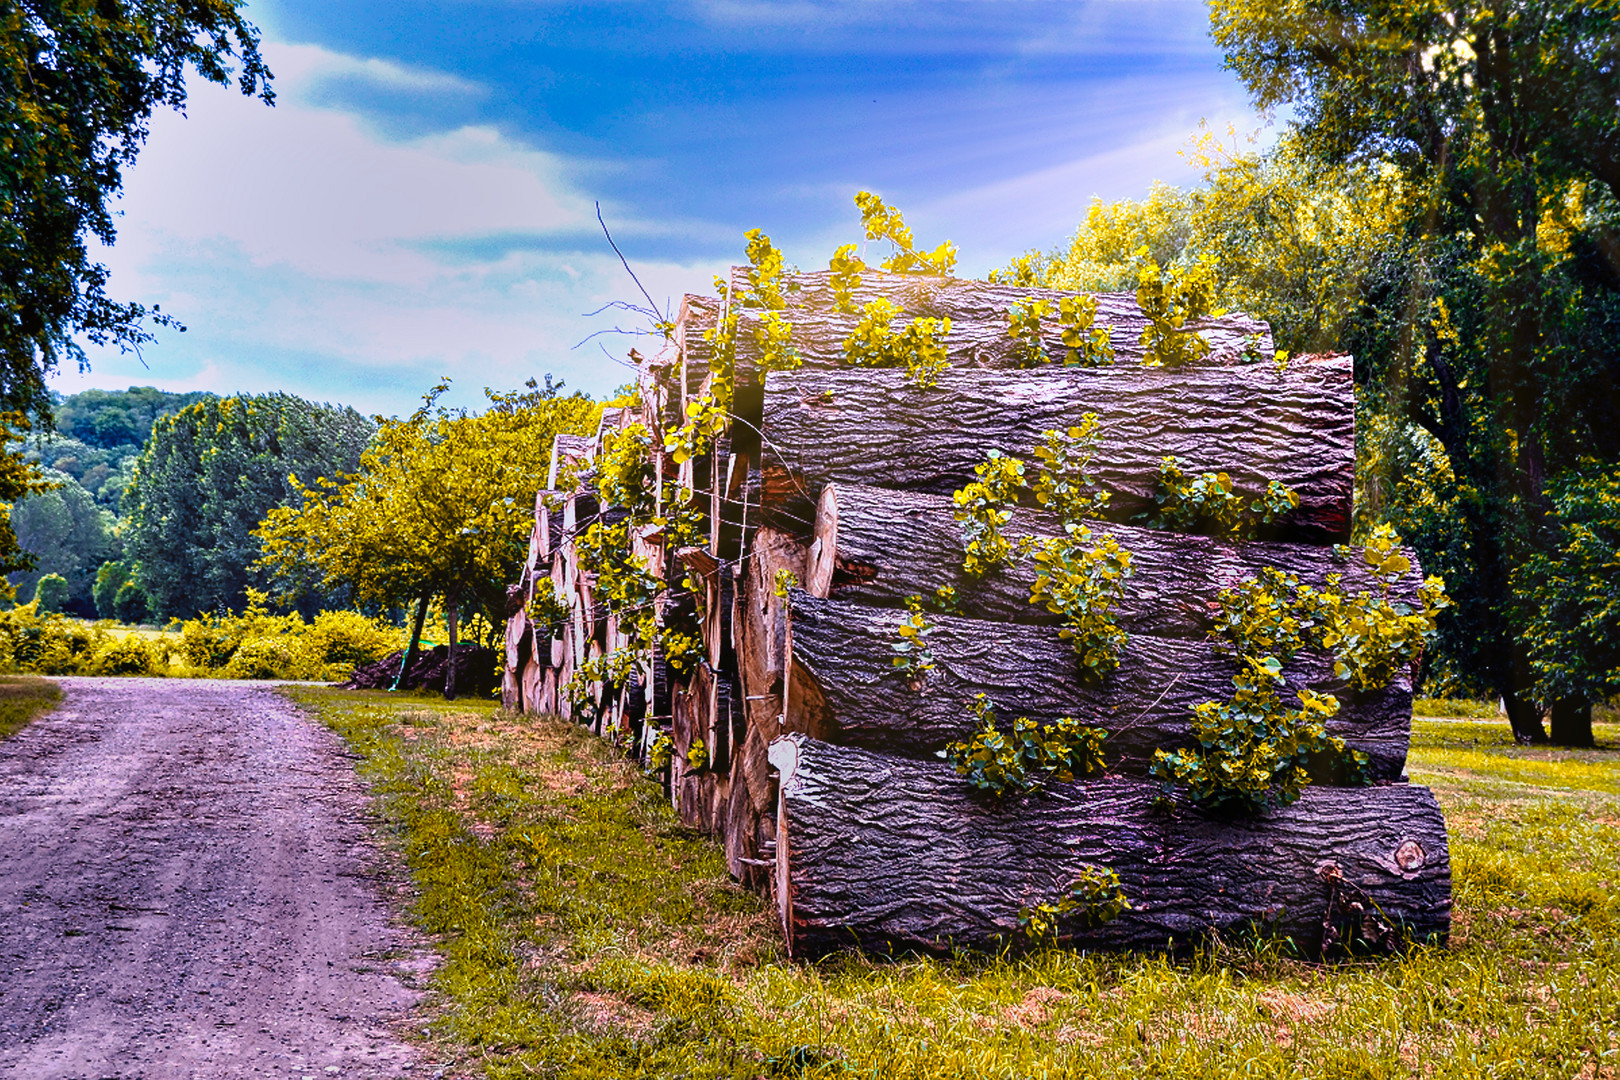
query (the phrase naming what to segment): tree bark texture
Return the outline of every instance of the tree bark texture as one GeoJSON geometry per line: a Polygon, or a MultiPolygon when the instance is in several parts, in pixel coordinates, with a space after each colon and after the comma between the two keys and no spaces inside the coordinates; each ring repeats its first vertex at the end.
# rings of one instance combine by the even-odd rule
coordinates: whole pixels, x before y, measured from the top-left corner
{"type": "MultiPolygon", "coordinates": [[[[835,483],[822,490],[811,547],[815,563],[805,581],[810,593],[886,607],[900,607],[912,594],[930,598],[940,587],[955,587],[962,610],[984,619],[1056,625],[1061,617],[1029,601],[1036,568],[1025,559],[976,577],[963,573],[961,530],[948,497],[835,483]]],[[[1298,576],[1300,583],[1322,588],[1329,574],[1342,574],[1342,587],[1350,593],[1379,591],[1358,551],[1345,560],[1324,546],[1263,541],[1234,541],[1105,522],[1091,522],[1092,545],[1111,535],[1132,555],[1133,574],[1116,609],[1122,629],[1167,637],[1201,637],[1211,628],[1220,591],[1255,577],[1269,566],[1298,576]]],[[[1057,516],[1019,507],[1003,530],[1005,536],[1031,535],[1041,540],[1064,533],[1057,516]]],[[[1422,580],[1414,552],[1407,552],[1415,567],[1391,589],[1391,599],[1416,604],[1422,580]]]]}
{"type": "Polygon", "coordinates": [[[1294,488],[1301,505],[1278,528],[1280,538],[1323,544],[1346,540],[1350,530],[1354,459],[1354,408],[1349,358],[1334,358],[1295,366],[1282,375],[1269,368],[1079,369],[1033,372],[950,370],[929,390],[910,385],[904,370],[796,371],[769,375],[763,402],[762,497],[766,518],[808,531],[822,486],[830,481],[948,495],[975,479],[974,469],[991,449],[1027,460],[1047,430],[1077,426],[1086,412],[1099,414],[1102,427],[1093,469],[1099,483],[1113,494],[1109,517],[1125,519],[1152,506],[1162,456],[1175,455],[1188,478],[1204,472],[1229,472],[1239,493],[1254,497],[1273,479],[1294,488]]]}
{"type": "Polygon", "coordinates": [[[1307,787],[1298,802],[1256,818],[1222,819],[1180,802],[1155,808],[1156,784],[1129,778],[1110,778],[1050,787],[999,805],[979,799],[949,767],[891,757],[793,735],[772,742],[769,758],[781,775],[776,850],[777,897],[791,953],[800,957],[846,946],[939,951],[955,947],[993,947],[1017,935],[1019,910],[1055,898],[1089,864],[1116,871],[1132,908],[1096,930],[1060,924],[1060,937],[1082,947],[1160,948],[1196,942],[1212,933],[1285,935],[1307,950],[1321,940],[1335,870],[1343,879],[1340,894],[1364,895],[1414,939],[1446,940],[1450,919],[1450,871],[1447,838],[1440,809],[1428,789],[1404,783],[1360,790],[1307,787]]]}
{"type": "MultiPolygon", "coordinates": [[[[793,678],[786,728],[836,743],[929,760],[950,742],[968,739],[981,727],[968,709],[975,693],[984,692],[995,705],[1004,731],[1021,715],[1045,723],[1069,715],[1110,732],[1104,749],[1109,770],[1143,775],[1156,750],[1192,746],[1190,709],[1199,702],[1231,699],[1238,665],[1206,641],[1166,639],[1133,632],[1118,667],[1097,686],[1081,679],[1076,654],[1055,628],[938,615],[927,642],[935,664],[915,690],[891,663],[903,613],[814,598],[797,589],[792,593],[790,626],[793,678]]],[[[1339,694],[1342,710],[1326,727],[1353,748],[1369,753],[1374,779],[1395,780],[1402,776],[1409,743],[1412,691],[1405,672],[1385,690],[1355,695],[1334,678],[1330,659],[1303,651],[1284,667],[1289,686],[1278,693],[1287,704],[1301,687],[1339,694]]]]}
{"type": "MultiPolygon", "coordinates": [[[[807,367],[845,367],[843,344],[862,318],[861,307],[883,296],[902,309],[891,325],[899,333],[915,318],[950,318],[952,325],[945,342],[949,364],[965,369],[1018,368],[1028,363],[1020,342],[1009,335],[1008,309],[1032,299],[1052,301],[1052,315],[1042,321],[1042,337],[1049,363],[1061,365],[1066,351],[1060,340],[1064,328],[1057,316],[1058,300],[1092,294],[1098,306],[1093,326],[1109,328],[1116,366],[1140,366],[1145,352],[1139,340],[1147,322],[1132,292],[1087,294],[1071,291],[1022,287],[934,275],[891,274],[874,270],[863,273],[861,284],[854,291],[854,312],[838,311],[826,271],[786,275],[781,279],[786,307],[776,314],[792,325],[791,343],[807,367]]],[[[1211,346],[1210,354],[1198,363],[1223,366],[1237,364],[1245,350],[1269,364],[1275,352],[1267,323],[1236,313],[1200,321],[1192,326],[1211,346]]],[[[757,369],[759,347],[755,334],[760,310],[740,308],[737,342],[738,375],[745,380],[757,369]]],[[[746,284],[746,270],[733,276],[734,288],[746,284]]]]}

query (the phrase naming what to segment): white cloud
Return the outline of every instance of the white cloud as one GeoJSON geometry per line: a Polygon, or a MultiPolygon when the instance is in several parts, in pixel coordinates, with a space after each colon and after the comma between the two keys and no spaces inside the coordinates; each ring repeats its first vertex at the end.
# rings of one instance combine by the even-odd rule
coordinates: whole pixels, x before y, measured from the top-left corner
{"type": "MultiPolygon", "coordinates": [[[[569,349],[593,328],[578,316],[610,299],[637,295],[610,250],[585,255],[544,251],[546,240],[585,236],[597,228],[593,203],[568,177],[569,161],[511,140],[491,127],[470,127],[403,141],[389,141],[351,113],[312,104],[310,90],[336,75],[421,91],[472,94],[479,88],[456,78],[309,47],[280,45],[266,49],[278,81],[279,103],[273,109],[228,90],[200,84],[193,91],[187,115],[157,115],[145,154],[127,179],[118,244],[106,254],[116,294],[158,303],[191,327],[185,335],[163,330],[141,360],[109,351],[93,352],[90,376],[68,373],[55,380],[60,390],[137,381],[220,391],[282,389],[384,411],[406,408],[439,373],[455,377],[465,401],[484,385],[514,386],[530,375],[552,370],[584,390],[605,391],[626,379],[596,348],[569,349]],[[532,241],[524,245],[468,246],[488,236],[532,241]]],[[[709,279],[712,266],[639,265],[644,282],[673,294],[709,279]]],[[[621,227],[626,234],[664,231],[630,220],[621,227]]]]}

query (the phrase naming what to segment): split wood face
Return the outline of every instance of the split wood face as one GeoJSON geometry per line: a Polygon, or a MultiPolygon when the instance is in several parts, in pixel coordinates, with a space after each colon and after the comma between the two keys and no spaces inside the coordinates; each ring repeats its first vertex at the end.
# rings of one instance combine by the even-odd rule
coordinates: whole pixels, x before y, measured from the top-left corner
{"type": "MultiPolygon", "coordinates": [[[[1443,939],[1449,929],[1450,869],[1443,818],[1428,790],[1399,782],[1409,743],[1412,689],[1405,673],[1381,691],[1353,695],[1334,682],[1328,658],[1302,653],[1284,668],[1290,687],[1336,693],[1342,708],[1328,729],[1369,755],[1376,787],[1333,788],[1317,779],[1295,804],[1251,818],[1214,817],[1178,798],[1164,809],[1144,771],[1155,750],[1189,744],[1191,705],[1230,697],[1235,664],[1208,637],[1221,592],[1273,566],[1318,589],[1340,573],[1347,593],[1376,590],[1359,560],[1339,560],[1328,545],[1349,538],[1356,430],[1350,357],[1300,357],[1278,371],[1268,326],[1236,313],[1196,324],[1211,354],[1179,368],[1142,367],[1143,316],[1131,294],[1098,295],[1096,324],[1107,329],[1118,359],[1105,368],[1023,367],[1025,345],[1007,335],[1009,306],[1073,293],[867,271],[854,295],[855,312],[837,310],[826,272],[782,279],[799,370],[761,373],[754,311],[740,310],[730,425],[710,450],[680,464],[659,454],[655,475],[683,486],[706,516],[703,546],[676,555],[653,529],[636,531],[635,549],[666,583],[695,580],[705,662],[681,677],[654,655],[635,689],[595,686],[580,721],[644,749],[666,729],[677,744],[665,791],[683,821],[721,840],[733,875],[775,901],[795,956],[853,945],[872,948],[1000,947],[1016,932],[1021,909],[1052,900],[1088,864],[1117,871],[1132,909],[1090,931],[1059,925],[1064,940],[1087,947],[1160,948],[1239,930],[1291,936],[1306,949],[1363,899],[1415,938],[1443,939]],[[1119,667],[1098,685],[1082,681],[1055,614],[1028,602],[1035,574],[1026,563],[968,578],[951,498],[991,449],[1027,460],[1047,430],[1077,426],[1088,411],[1101,419],[1093,476],[1114,495],[1107,520],[1088,527],[1132,552],[1134,573],[1114,612],[1129,638],[1119,667]],[[1106,729],[1107,775],[988,802],[934,755],[974,731],[966,701],[982,691],[1004,719],[1074,716],[1106,729]],[[1151,505],[1165,455],[1189,476],[1224,471],[1249,496],[1276,479],[1297,491],[1301,506],[1259,543],[1142,529],[1129,521],[1151,505]],[[929,389],[914,387],[903,370],[847,367],[842,350],[863,305],[881,296],[900,306],[897,328],[915,318],[951,319],[947,369],[929,389]],[[890,663],[904,601],[954,587],[961,614],[932,616],[932,668],[908,683],[890,663]],[[701,741],[709,763],[694,767],[685,754],[701,741]]],[[[581,662],[624,644],[571,540],[600,511],[589,485],[539,505],[519,598],[525,607],[543,578],[573,605],[573,617],[556,640],[538,640],[521,612],[508,628],[505,699],[528,712],[568,712],[564,688],[581,662]]],[[[559,436],[551,456],[552,486],[589,470],[606,432],[639,421],[660,441],[710,389],[722,300],[685,296],[670,340],[638,365],[639,408],[606,413],[596,437],[559,436]]],[[[1004,529],[1007,535],[1060,536],[1062,523],[1026,500],[1004,529]]],[[[1416,604],[1421,577],[1414,563],[1390,598],[1416,604]]],[[[1040,330],[1048,358],[1062,360],[1057,320],[1040,330]]]]}

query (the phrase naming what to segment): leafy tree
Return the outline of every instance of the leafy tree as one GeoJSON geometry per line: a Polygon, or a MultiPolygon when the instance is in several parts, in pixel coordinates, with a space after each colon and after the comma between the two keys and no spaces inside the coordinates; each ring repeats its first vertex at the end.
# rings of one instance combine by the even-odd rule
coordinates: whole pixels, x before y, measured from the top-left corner
{"type": "MultiPolygon", "coordinates": [[[[234,65],[242,92],[271,102],[270,75],[259,54],[257,30],[241,17],[236,0],[143,0],[137,3],[25,0],[0,8],[0,212],[0,406],[46,414],[49,403],[44,377],[65,359],[85,363],[79,340],[137,348],[152,337],[143,305],[113,300],[106,292],[108,270],[87,251],[91,239],[110,246],[116,239],[110,202],[121,190],[122,176],[146,140],[151,113],[159,107],[184,108],[188,70],[219,85],[228,82],[234,65]]],[[[158,322],[169,321],[153,308],[158,322]]]]}
{"type": "Polygon", "coordinates": [[[1569,473],[1547,485],[1556,523],[1555,541],[1546,550],[1535,553],[1514,575],[1513,584],[1521,605],[1519,615],[1541,698],[1553,703],[1551,721],[1555,742],[1565,733],[1578,738],[1583,728],[1589,733],[1591,703],[1620,694],[1620,465],[1601,470],[1590,464],[1591,473],[1569,473]]]}
{"type": "Polygon", "coordinates": [[[92,594],[96,613],[100,618],[111,619],[116,617],[115,600],[119,591],[132,577],[129,565],[124,560],[108,560],[98,568],[92,590],[92,594]]]}
{"type": "Polygon", "coordinates": [[[69,589],[62,609],[86,616],[94,612],[92,591],[96,569],[108,556],[117,553],[118,540],[113,531],[112,515],[98,507],[90,494],[68,475],[48,470],[44,474],[52,489],[30,495],[16,503],[12,510],[12,523],[21,548],[35,556],[33,569],[12,574],[11,580],[20,595],[29,595],[42,577],[53,574],[64,579],[69,589]]]}
{"type": "Polygon", "coordinates": [[[113,604],[113,613],[119,622],[135,625],[147,622],[151,619],[153,606],[150,596],[137,580],[131,579],[125,581],[116,592],[113,604]]]}
{"type": "Polygon", "coordinates": [[[35,588],[33,597],[36,610],[40,613],[62,612],[69,598],[69,585],[66,579],[59,574],[49,573],[39,578],[35,588]]]}
{"type": "Polygon", "coordinates": [[[1577,719],[1554,733],[1563,742],[1591,742],[1580,700],[1557,699],[1560,683],[1524,627],[1524,598],[1515,595],[1515,567],[1562,558],[1560,514],[1549,481],[1578,469],[1583,457],[1610,464],[1620,459],[1620,282],[1608,256],[1620,231],[1620,72],[1616,13],[1611,6],[1549,0],[1488,6],[1397,3],[1393,0],[1212,0],[1213,35],[1262,108],[1290,108],[1302,156],[1324,168],[1365,167],[1396,176],[1408,196],[1400,233],[1368,271],[1367,306],[1345,336],[1358,356],[1358,378],[1371,406],[1389,413],[1397,442],[1414,423],[1443,450],[1453,482],[1451,528],[1468,571],[1451,589],[1458,605],[1446,635],[1463,672],[1502,696],[1517,738],[1543,740],[1541,709],[1556,705],[1577,719]]]}
{"type": "Polygon", "coordinates": [[[1392,230],[1399,229],[1406,198],[1395,178],[1366,166],[1325,169],[1305,159],[1296,139],[1285,137],[1269,154],[1243,150],[1235,133],[1224,142],[1205,131],[1197,141],[1191,158],[1205,167],[1204,185],[1187,193],[1156,183],[1144,201],[1095,202],[1065,250],[1026,253],[992,276],[1017,283],[1090,291],[1134,291],[1148,263],[1185,269],[1203,263],[1214,270],[1217,305],[1267,319],[1280,348],[1292,352],[1333,349],[1345,322],[1364,300],[1362,284],[1369,262],[1382,251],[1392,230]]]}
{"type": "Polygon", "coordinates": [[[107,450],[129,447],[138,449],[146,441],[154,421],[214,395],[203,392],[173,393],[150,387],[133,387],[120,391],[92,389],[59,399],[51,408],[56,430],[62,436],[90,447],[107,450]]]}
{"type": "MultiPolygon", "coordinates": [[[[30,427],[27,416],[19,412],[0,413],[0,575],[30,569],[34,563],[34,556],[20,546],[12,521],[13,505],[21,499],[48,489],[49,485],[36,465],[25,460],[16,450],[13,444],[22,442],[30,427]]],[[[8,599],[15,595],[8,583],[6,587],[8,599]]]]}
{"type": "Polygon", "coordinates": [[[361,604],[395,608],[418,606],[410,648],[413,653],[429,602],[440,601],[451,618],[465,607],[481,612],[492,628],[505,623],[505,591],[526,557],[536,491],[544,486],[553,437],[559,432],[593,432],[602,407],[580,393],[564,396],[549,377],[542,389],[531,380],[526,393],[487,393],[492,406],[482,415],[439,407],[436,401],[449,385],[442,382],[424,397],[424,406],[406,420],[385,420],[352,474],[297,485],[299,498],[269,512],[257,532],[264,542],[264,565],[273,568],[283,585],[296,585],[312,570],[319,588],[346,592],[361,604]]]}
{"type": "MultiPolygon", "coordinates": [[[[376,427],[352,408],[311,403],[285,393],[206,399],[156,421],[126,496],[125,552],[135,565],[135,579],[151,598],[157,613],[166,617],[192,616],[198,612],[240,608],[249,586],[264,587],[267,574],[255,565],[262,552],[253,530],[272,508],[296,500],[301,489],[293,475],[313,480],[353,472],[376,427]]],[[[316,607],[317,597],[294,589],[295,600],[316,607]]]]}

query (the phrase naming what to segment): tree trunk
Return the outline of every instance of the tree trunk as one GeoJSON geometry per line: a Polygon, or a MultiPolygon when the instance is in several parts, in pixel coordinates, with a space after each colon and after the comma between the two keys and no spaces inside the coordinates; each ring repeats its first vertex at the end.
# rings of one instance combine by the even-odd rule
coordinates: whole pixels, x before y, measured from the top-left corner
{"type": "MultiPolygon", "coordinates": [[[[976,691],[986,693],[996,706],[1004,732],[1019,715],[1046,723],[1068,715],[1110,731],[1104,750],[1110,770],[1143,775],[1157,750],[1191,746],[1190,709],[1201,701],[1230,699],[1238,666],[1207,643],[1132,634],[1119,667],[1097,686],[1081,679],[1077,657],[1055,628],[936,615],[928,642],[935,664],[915,690],[891,665],[901,613],[815,598],[794,589],[791,605],[792,676],[786,729],[835,743],[930,760],[950,742],[969,738],[981,727],[967,708],[976,691]]],[[[1389,781],[1401,777],[1409,744],[1412,692],[1405,672],[1385,691],[1352,695],[1333,675],[1329,659],[1303,652],[1285,667],[1290,687],[1279,695],[1291,704],[1298,689],[1339,690],[1343,708],[1327,729],[1370,756],[1374,779],[1389,781]]]]}
{"type": "Polygon", "coordinates": [[[1541,711],[1529,694],[1508,689],[1502,696],[1504,709],[1516,742],[1522,745],[1544,744],[1549,740],[1543,727],[1541,711]]]}
{"type": "Polygon", "coordinates": [[[447,598],[446,607],[447,631],[447,673],[444,693],[445,699],[452,700],[456,697],[458,616],[459,595],[453,594],[447,598]]]}
{"type": "MultiPolygon", "coordinates": [[[[943,585],[956,588],[962,611],[978,618],[1055,625],[1061,617],[1028,601],[1035,576],[1033,564],[1024,560],[975,578],[962,572],[961,530],[948,497],[831,483],[821,493],[815,521],[812,563],[804,583],[812,594],[899,608],[911,594],[929,598],[943,585]]],[[[1377,591],[1359,554],[1346,561],[1322,546],[1267,542],[1232,542],[1162,530],[1095,522],[1093,544],[1110,535],[1132,554],[1133,575],[1116,610],[1123,629],[1166,637],[1200,637],[1209,630],[1219,592],[1257,575],[1262,567],[1273,567],[1298,576],[1301,582],[1321,589],[1328,574],[1341,574],[1346,591],[1377,591]]],[[[1055,515],[1019,508],[1002,531],[1008,537],[1029,534],[1041,539],[1062,535],[1061,523],[1055,515]]],[[[1416,604],[1422,579],[1413,554],[1414,569],[1392,589],[1392,599],[1416,604]]]]}
{"type": "Polygon", "coordinates": [[[1550,712],[1550,742],[1561,747],[1591,748],[1595,745],[1592,724],[1593,707],[1591,703],[1576,699],[1563,699],[1556,702],[1550,712]]]}
{"type": "MultiPolygon", "coordinates": [[[[1355,902],[1417,940],[1446,940],[1449,930],[1451,872],[1442,812],[1427,788],[1402,784],[1363,789],[1306,788],[1298,802],[1255,818],[1214,818],[1178,799],[1168,808],[1155,808],[1157,784],[1114,777],[1057,786],[997,805],[974,796],[950,768],[829,745],[794,734],[772,742],[769,758],[781,775],[776,844],[776,882],[783,926],[793,956],[808,956],[841,946],[942,951],[957,947],[994,947],[1017,936],[1020,909],[1054,900],[1088,864],[1114,870],[1132,909],[1095,930],[1060,922],[1060,937],[1078,946],[1154,948],[1255,931],[1318,952],[1334,905],[1341,913],[1355,902]]],[[[1368,920],[1360,930],[1378,937],[1368,920]]]]}
{"type": "Polygon", "coordinates": [[[766,519],[807,534],[823,484],[839,482],[949,495],[971,481],[987,450],[1028,459],[1046,431],[1077,425],[1088,411],[1100,415],[1102,428],[1094,469],[1098,482],[1114,494],[1108,516],[1122,520],[1151,508],[1162,456],[1175,455],[1186,475],[1227,471],[1240,494],[1253,497],[1275,479],[1297,491],[1301,506],[1275,529],[1279,538],[1322,544],[1345,540],[1349,536],[1354,464],[1354,417],[1349,357],[1297,364],[1281,375],[1269,367],[1148,369],[1137,367],[1020,372],[952,370],[942,375],[936,388],[916,389],[902,370],[796,371],[769,375],[763,401],[762,498],[766,519]]]}
{"type": "MultiPolygon", "coordinates": [[[[1060,342],[1064,327],[1057,318],[1057,300],[1080,295],[1094,295],[1097,305],[1094,327],[1108,327],[1118,367],[1141,367],[1144,350],[1139,340],[1147,321],[1131,292],[1088,294],[1060,290],[1012,286],[952,277],[894,274],[874,270],[862,273],[862,283],[854,292],[854,312],[837,309],[826,271],[786,275],[781,279],[786,308],[777,314],[792,325],[792,344],[806,367],[845,367],[843,343],[862,318],[861,307],[882,296],[902,308],[891,327],[899,332],[915,318],[950,318],[952,327],[944,343],[951,366],[971,369],[1024,367],[1026,363],[1022,344],[1009,335],[1008,310],[1033,298],[1052,301],[1053,314],[1041,322],[1043,344],[1050,363],[1061,364],[1067,349],[1060,342]]],[[[1244,350],[1266,362],[1273,358],[1272,332],[1266,323],[1236,312],[1194,324],[1196,330],[1211,344],[1211,352],[1201,363],[1213,366],[1235,364],[1244,350]]],[[[736,369],[743,380],[756,371],[760,349],[755,333],[758,312],[740,311],[736,369]]],[[[733,284],[743,286],[747,278],[736,274],[733,284]]]]}
{"type": "Polygon", "coordinates": [[[430,598],[424,594],[418,602],[408,646],[402,658],[400,669],[390,690],[397,691],[401,689],[404,679],[415,663],[419,653],[420,640],[430,598]]]}

